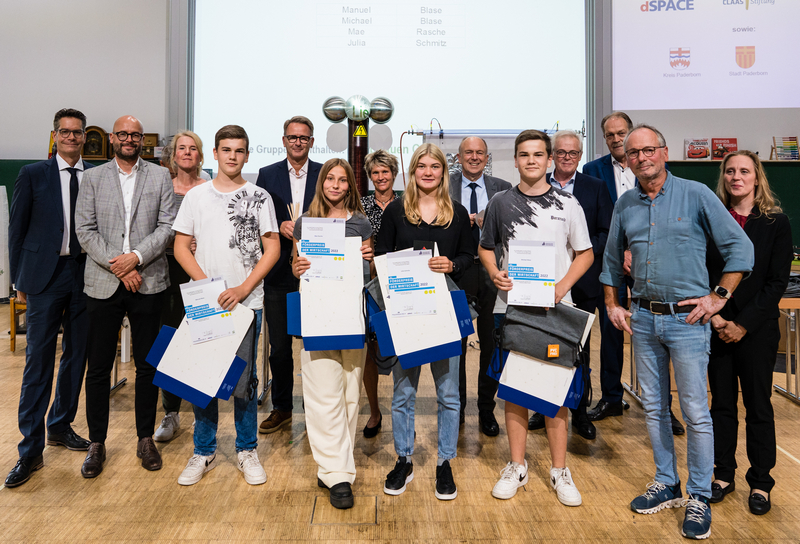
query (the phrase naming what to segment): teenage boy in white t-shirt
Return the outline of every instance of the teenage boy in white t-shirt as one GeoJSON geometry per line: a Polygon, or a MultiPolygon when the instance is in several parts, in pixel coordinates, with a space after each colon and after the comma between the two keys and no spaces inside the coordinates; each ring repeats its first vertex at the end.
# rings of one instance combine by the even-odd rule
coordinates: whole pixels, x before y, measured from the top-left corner
{"type": "MultiPolygon", "coordinates": [[[[525,130],[515,140],[515,165],[520,175],[520,182],[518,186],[495,195],[488,204],[478,252],[482,263],[499,291],[494,310],[497,328],[506,312],[508,291],[513,288],[507,272],[509,240],[530,240],[555,242],[556,256],[555,304],[563,300],[571,301],[570,289],[590,267],[593,261],[592,245],[584,214],[578,201],[572,194],[554,188],[546,181],[546,172],[552,161],[552,146],[550,138],[544,133],[536,130],[525,130]]],[[[505,414],[511,457],[492,493],[498,499],[509,499],[528,481],[527,464],[525,458],[528,418],[528,409],[506,401],[505,414]]],[[[550,479],[561,503],[570,506],[578,506],[583,502],[566,465],[567,433],[567,408],[562,407],[554,419],[545,418],[552,463],[550,479]]]]}
{"type": "MultiPolygon", "coordinates": [[[[255,311],[255,347],[258,343],[263,304],[263,279],[278,259],[280,252],[277,221],[271,197],[266,191],[247,181],[240,174],[249,156],[249,139],[244,129],[236,125],[228,125],[217,131],[213,153],[220,166],[218,176],[210,182],[197,186],[186,194],[173,226],[176,232],[174,256],[193,281],[221,276],[229,287],[219,295],[218,304],[230,311],[239,303],[255,311]],[[196,238],[196,252],[191,252],[192,237],[196,238]]],[[[234,392],[234,411],[238,467],[248,484],[256,485],[266,482],[266,474],[257,457],[257,379],[256,369],[257,351],[254,346],[244,374],[234,392]]],[[[180,485],[191,485],[200,481],[204,474],[215,467],[216,436],[218,417],[218,400],[214,397],[205,409],[195,406],[194,453],[178,480],[180,485]]]]}

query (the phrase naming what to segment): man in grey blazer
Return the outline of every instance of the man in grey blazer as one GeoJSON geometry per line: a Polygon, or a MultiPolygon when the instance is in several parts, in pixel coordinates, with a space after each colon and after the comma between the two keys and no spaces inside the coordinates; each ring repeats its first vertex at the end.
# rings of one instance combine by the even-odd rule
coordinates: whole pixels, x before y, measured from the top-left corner
{"type": "Polygon", "coordinates": [[[88,255],[84,280],[88,314],[90,343],[86,381],[86,405],[90,444],[81,472],[85,478],[93,478],[102,473],[109,417],[110,376],[116,356],[118,333],[126,313],[130,319],[136,372],[135,395],[135,416],[138,440],[137,454],[146,470],[159,470],[163,462],[152,438],[155,426],[158,389],[152,382],[156,370],[144,360],[158,334],[163,291],[169,284],[165,250],[173,236],[171,228],[176,214],[172,182],[167,169],[141,160],[143,125],[131,115],[117,119],[109,137],[115,156],[109,163],[85,172],[80,189],[76,211],[76,232],[81,245],[88,255]]]}
{"type": "MultiPolygon", "coordinates": [[[[467,295],[477,300],[478,311],[477,328],[480,345],[480,368],[478,376],[478,391],[479,429],[488,436],[498,436],[499,428],[494,412],[498,383],[486,374],[490,364],[494,345],[493,338],[494,321],[493,312],[497,289],[477,257],[475,263],[466,270],[458,283],[467,295]]],[[[512,188],[511,184],[504,180],[484,174],[484,169],[488,161],[488,148],[484,139],[477,137],[465,137],[459,145],[458,159],[462,166],[462,172],[457,172],[450,176],[450,195],[453,200],[459,202],[469,211],[476,248],[476,253],[483,218],[477,215],[483,211],[491,198],[498,192],[512,188]]],[[[467,338],[462,340],[459,383],[461,407],[461,423],[464,422],[467,398],[466,361],[467,338]]]]}

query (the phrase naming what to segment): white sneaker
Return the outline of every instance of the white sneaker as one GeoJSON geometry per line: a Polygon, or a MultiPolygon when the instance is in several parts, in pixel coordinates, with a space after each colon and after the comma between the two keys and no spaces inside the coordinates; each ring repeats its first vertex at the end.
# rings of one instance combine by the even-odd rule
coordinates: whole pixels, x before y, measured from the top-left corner
{"type": "Polygon", "coordinates": [[[257,452],[254,450],[246,450],[238,453],[238,463],[237,465],[240,471],[243,472],[245,480],[249,485],[257,485],[265,483],[267,479],[267,476],[258,458],[257,452]]]}
{"type": "Polygon", "coordinates": [[[552,487],[556,490],[559,501],[563,504],[569,506],[578,506],[582,504],[582,498],[573,481],[569,468],[550,468],[550,478],[552,487]]]}
{"type": "Polygon", "coordinates": [[[185,486],[192,485],[200,481],[205,473],[213,469],[216,465],[216,455],[212,454],[211,456],[193,455],[188,462],[186,467],[178,479],[178,483],[185,486]]]}
{"type": "Polygon", "coordinates": [[[178,412],[170,412],[165,415],[155,432],[153,439],[157,442],[165,442],[172,439],[179,428],[180,422],[180,417],[178,412]]]}
{"type": "Polygon", "coordinates": [[[516,464],[509,462],[501,472],[501,479],[493,486],[492,494],[495,498],[502,499],[509,499],[515,496],[518,488],[528,484],[528,470],[527,461],[524,461],[524,465],[516,464]]]}

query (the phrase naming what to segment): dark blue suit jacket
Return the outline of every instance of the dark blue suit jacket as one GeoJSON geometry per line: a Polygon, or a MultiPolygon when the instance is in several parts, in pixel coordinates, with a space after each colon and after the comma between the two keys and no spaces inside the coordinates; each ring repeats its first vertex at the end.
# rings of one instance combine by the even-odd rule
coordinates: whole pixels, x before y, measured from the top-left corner
{"type": "MultiPolygon", "coordinates": [[[[603,180],[577,172],[575,180],[573,193],[579,202],[583,210],[591,240],[594,257],[594,262],[588,271],[576,282],[571,291],[574,300],[592,298],[601,295],[603,290],[599,278],[602,268],[603,255],[609,231],[614,206],[606,189],[603,180]]],[[[548,173],[546,178],[549,184],[552,175],[548,173]]]]}
{"type": "MultiPolygon", "coordinates": [[[[65,226],[60,177],[56,157],[47,160],[24,166],[20,171],[15,183],[10,211],[9,230],[9,250],[11,281],[17,289],[27,294],[38,294],[43,291],[52,278],[58,262],[65,226]]],[[[83,165],[85,170],[94,166],[84,161],[83,165]]]]}
{"type": "Polygon", "coordinates": [[[611,154],[610,153],[600,158],[587,163],[583,166],[582,173],[604,181],[610,195],[612,203],[616,203],[618,198],[611,154]]]}
{"type": "MultiPolygon", "coordinates": [[[[271,196],[275,209],[278,226],[283,222],[291,220],[288,208],[288,204],[292,203],[292,192],[289,178],[288,159],[283,160],[260,169],[256,185],[266,190],[271,196]]],[[[280,258],[265,278],[265,285],[292,287],[294,279],[289,262],[292,250],[292,241],[279,234],[281,249],[280,258]]],[[[309,160],[304,199],[302,207],[302,214],[307,211],[312,201],[316,191],[317,180],[322,164],[309,160]]]]}

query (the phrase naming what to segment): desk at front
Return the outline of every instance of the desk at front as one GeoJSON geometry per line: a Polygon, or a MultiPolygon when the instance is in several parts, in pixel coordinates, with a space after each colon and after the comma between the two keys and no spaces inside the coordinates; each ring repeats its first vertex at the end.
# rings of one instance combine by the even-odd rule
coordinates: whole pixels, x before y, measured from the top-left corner
{"type": "Polygon", "coordinates": [[[800,298],[782,298],[779,304],[780,311],[787,317],[786,326],[786,381],[785,388],[774,383],[774,390],[780,394],[788,398],[796,403],[800,404],[800,375],[798,372],[798,354],[800,354],[800,337],[797,330],[797,313],[800,308],[800,298]],[[792,368],[793,353],[794,355],[794,372],[792,368]]]}

